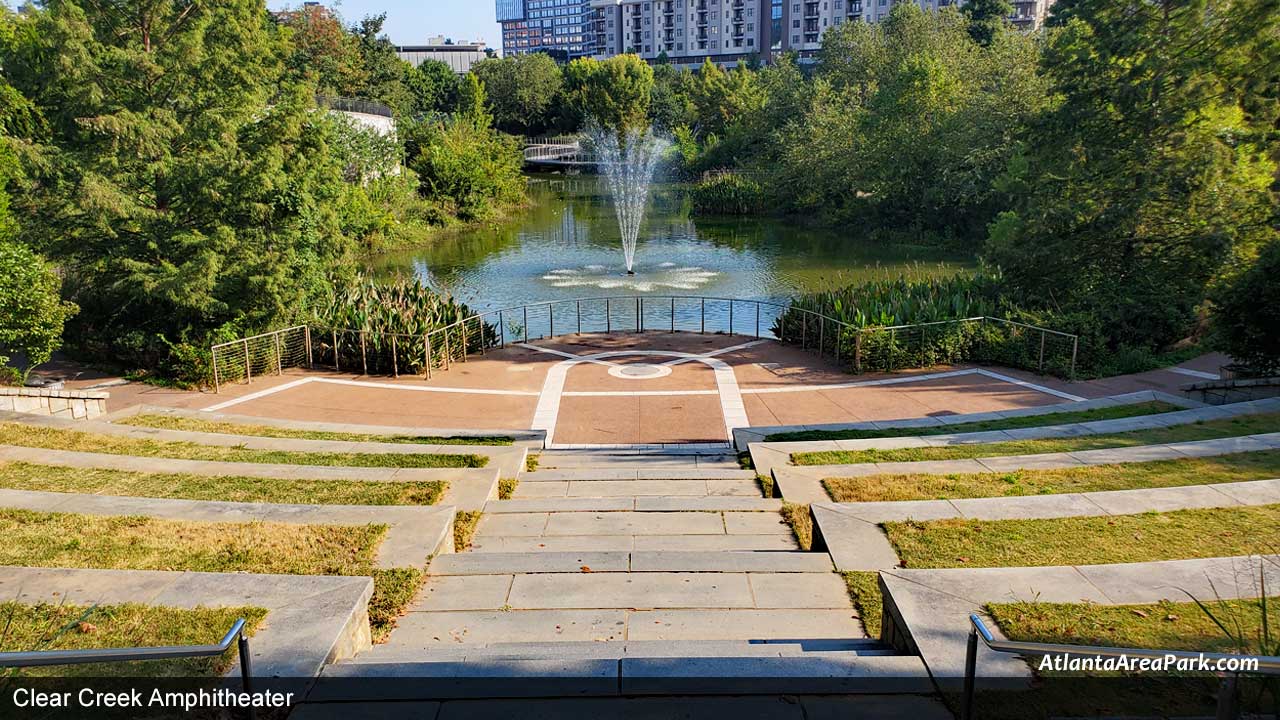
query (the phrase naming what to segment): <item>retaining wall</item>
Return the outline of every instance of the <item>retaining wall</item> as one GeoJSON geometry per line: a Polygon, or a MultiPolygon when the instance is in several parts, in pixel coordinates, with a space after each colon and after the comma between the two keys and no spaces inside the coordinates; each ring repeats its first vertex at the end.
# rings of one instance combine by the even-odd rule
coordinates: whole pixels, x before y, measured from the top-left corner
{"type": "Polygon", "coordinates": [[[108,392],[59,390],[32,388],[0,387],[0,411],[7,411],[76,419],[93,419],[106,414],[107,410],[106,406],[109,396],[108,392]]]}

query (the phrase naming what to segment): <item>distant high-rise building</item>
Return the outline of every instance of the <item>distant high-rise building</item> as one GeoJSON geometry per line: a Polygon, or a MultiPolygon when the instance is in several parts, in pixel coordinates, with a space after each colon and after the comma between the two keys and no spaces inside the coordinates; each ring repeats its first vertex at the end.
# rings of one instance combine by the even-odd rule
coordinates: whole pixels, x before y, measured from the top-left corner
{"type": "Polygon", "coordinates": [[[504,56],[534,52],[545,52],[564,60],[595,54],[588,31],[588,20],[590,12],[590,0],[495,0],[497,20],[502,26],[502,44],[504,56]]]}
{"type": "MultiPolygon", "coordinates": [[[[828,28],[851,22],[876,22],[886,17],[895,2],[914,1],[927,10],[963,4],[963,0],[589,0],[587,53],[601,58],[631,52],[651,61],[664,57],[680,65],[697,65],[708,59],[721,64],[731,64],[757,56],[765,60],[775,53],[795,51],[803,57],[813,55],[821,46],[822,36],[828,28]]],[[[1031,29],[1042,25],[1054,0],[1013,0],[1014,12],[1009,19],[1020,28],[1031,29]]]]}

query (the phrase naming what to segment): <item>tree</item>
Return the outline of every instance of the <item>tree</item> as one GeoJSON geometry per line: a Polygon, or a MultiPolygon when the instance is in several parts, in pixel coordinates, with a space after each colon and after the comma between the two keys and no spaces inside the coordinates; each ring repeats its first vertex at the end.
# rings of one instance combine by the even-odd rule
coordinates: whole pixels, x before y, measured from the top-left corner
{"type": "Polygon", "coordinates": [[[259,0],[231,0],[194,4],[177,0],[121,0],[110,5],[69,0],[52,0],[22,16],[30,31],[0,58],[6,77],[34,103],[48,125],[43,160],[26,168],[32,190],[20,218],[25,238],[64,270],[68,294],[82,307],[69,334],[81,348],[145,368],[173,362],[173,343],[204,344],[221,334],[269,327],[304,314],[352,249],[340,231],[335,206],[342,189],[342,166],[329,151],[327,124],[313,122],[315,103],[309,88],[282,81],[287,44],[269,22],[259,0]]]}
{"type": "Polygon", "coordinates": [[[61,300],[60,289],[61,282],[51,266],[22,243],[13,240],[0,238],[0,374],[10,359],[3,353],[18,352],[24,356],[27,364],[19,379],[24,382],[33,368],[47,361],[60,344],[65,320],[76,312],[76,305],[61,300]]]}
{"type": "Polygon", "coordinates": [[[721,132],[734,121],[760,109],[765,101],[764,93],[758,85],[756,74],[743,65],[727,72],[707,58],[690,87],[691,100],[696,110],[700,128],[707,133],[721,132]]]}
{"type": "Polygon", "coordinates": [[[662,130],[671,131],[680,126],[693,126],[697,121],[695,110],[689,96],[689,85],[692,80],[692,73],[668,64],[660,64],[654,67],[654,82],[650,97],[650,120],[655,127],[662,130]]]}
{"type": "Polygon", "coordinates": [[[370,81],[357,39],[344,28],[340,17],[321,5],[304,5],[303,7],[276,15],[277,21],[289,30],[289,37],[292,43],[292,51],[286,59],[286,66],[295,77],[312,80],[320,94],[342,96],[361,96],[370,81]]]}
{"type": "Polygon", "coordinates": [[[588,57],[575,60],[564,69],[564,92],[566,104],[572,107],[578,118],[595,120],[604,126],[621,130],[642,127],[647,124],[654,82],[654,69],[635,54],[613,56],[601,62],[588,57]]]}
{"type": "Polygon", "coordinates": [[[1279,6],[1274,0],[1212,0],[1141,2],[1066,0],[1055,8],[1053,35],[1041,61],[1059,99],[1039,120],[996,187],[1015,202],[992,226],[986,251],[1002,267],[1023,303],[1087,316],[1106,331],[1112,345],[1157,349],[1188,336],[1208,285],[1228,260],[1275,239],[1273,179],[1277,168],[1265,151],[1276,122],[1274,74],[1260,69],[1277,67],[1279,6]],[[1271,89],[1259,88],[1259,76],[1271,78],[1271,89]]]}
{"type": "Polygon", "coordinates": [[[543,53],[529,53],[498,59],[487,59],[474,64],[472,71],[482,83],[488,95],[488,102],[497,128],[507,133],[530,136],[545,133],[554,121],[554,103],[558,98],[562,84],[561,69],[551,57],[543,53]]]}
{"type": "Polygon", "coordinates": [[[967,0],[962,7],[962,11],[968,19],[969,25],[969,33],[974,40],[985,47],[991,45],[997,33],[1008,25],[1008,17],[1013,14],[1014,8],[1010,0],[967,0]]]}
{"type": "Polygon", "coordinates": [[[434,60],[428,60],[416,67],[406,64],[405,68],[404,83],[413,97],[413,109],[415,113],[444,113],[451,112],[457,107],[460,90],[460,79],[448,64],[434,60]]]}
{"type": "Polygon", "coordinates": [[[1258,258],[1241,272],[1220,282],[1211,295],[1214,304],[1212,317],[1214,328],[1229,355],[1259,372],[1272,375],[1280,372],[1280,281],[1280,242],[1273,241],[1262,250],[1258,258]]]}
{"type": "Polygon", "coordinates": [[[407,63],[399,58],[395,46],[383,32],[386,17],[385,13],[375,16],[367,16],[352,28],[366,78],[365,85],[357,96],[382,102],[394,109],[401,116],[413,113],[416,98],[403,81],[405,76],[407,63]]]}

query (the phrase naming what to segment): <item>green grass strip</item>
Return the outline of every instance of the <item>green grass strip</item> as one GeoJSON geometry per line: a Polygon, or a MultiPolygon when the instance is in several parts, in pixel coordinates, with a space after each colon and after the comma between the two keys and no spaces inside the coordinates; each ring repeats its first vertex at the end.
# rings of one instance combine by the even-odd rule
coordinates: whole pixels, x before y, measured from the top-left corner
{"type": "Polygon", "coordinates": [[[309,575],[373,576],[374,596],[370,603],[370,622],[376,640],[386,636],[426,575],[418,567],[393,570],[377,569],[375,562],[377,550],[389,529],[384,525],[351,526],[179,521],[137,516],[102,516],[0,509],[0,565],[18,566],[309,575]]]}
{"type": "Polygon", "coordinates": [[[303,430],[264,425],[209,420],[154,414],[141,414],[114,422],[120,424],[165,429],[278,438],[407,444],[494,446],[508,446],[513,444],[513,438],[505,436],[464,436],[454,437],[368,434],[303,430]]]}
{"type": "Polygon", "coordinates": [[[280,504],[350,505],[432,505],[439,501],[447,487],[446,482],[381,482],[348,480],[282,480],[271,478],[152,473],[50,466],[16,462],[0,462],[0,487],[18,490],[158,498],[239,502],[266,502],[280,504]]]}
{"type": "Polygon", "coordinates": [[[790,442],[824,440],[861,439],[910,436],[920,436],[1002,430],[1115,419],[1163,413],[1184,409],[1168,403],[1156,401],[1080,411],[1052,413],[942,426],[879,429],[798,431],[767,436],[766,442],[790,442]]]}
{"type": "MultiPolygon", "coordinates": [[[[89,606],[44,603],[26,604],[11,601],[0,603],[0,652],[18,652],[216,644],[237,619],[244,618],[250,636],[267,614],[266,610],[254,607],[180,609],[132,604],[89,606]]],[[[207,658],[185,658],[145,662],[109,663],[7,669],[3,674],[34,677],[218,677],[227,672],[238,659],[238,649],[234,643],[223,656],[207,658]]]]}
{"type": "Polygon", "coordinates": [[[1112,434],[1077,437],[1033,439],[1003,442],[968,444],[939,447],[808,452],[792,454],[792,462],[797,465],[826,465],[895,462],[931,461],[1081,451],[1185,442],[1280,432],[1280,413],[1268,413],[1112,434]]]}
{"type": "Polygon", "coordinates": [[[925,522],[912,521],[884,523],[884,528],[906,568],[1005,567],[1124,563],[1247,555],[1266,551],[1280,534],[1280,505],[1264,506],[1185,510],[1134,515],[1023,520],[984,521],[951,519],[925,522]]]}
{"type": "MultiPolygon", "coordinates": [[[[1262,644],[1263,601],[1258,599],[1236,600],[1219,600],[1211,598],[1200,598],[1213,617],[1189,598],[1181,602],[1165,600],[1157,603],[1126,605],[1100,605],[1085,603],[1048,603],[1026,602],[987,605],[987,610],[1005,635],[1012,640],[1046,643],[1214,652],[1243,652],[1249,654],[1271,654],[1276,647],[1262,644]],[[1215,616],[1238,637],[1227,636],[1215,622],[1215,616]]],[[[1268,598],[1266,604],[1270,623],[1275,623],[1280,598],[1268,598]]],[[[1221,588],[1233,591],[1237,588],[1221,588]]]]}
{"type": "Polygon", "coordinates": [[[113,436],[15,423],[0,423],[0,444],[49,449],[149,457],[210,461],[352,467],[425,468],[480,468],[487,464],[489,457],[471,454],[324,453],[258,450],[241,447],[210,446],[187,442],[164,442],[146,439],[113,436]]]}
{"type": "Polygon", "coordinates": [[[1280,449],[1211,457],[1041,470],[1021,470],[1009,473],[980,473],[943,475],[921,474],[877,475],[853,478],[834,478],[823,481],[832,498],[838,502],[861,502],[993,497],[1156,488],[1269,479],[1280,477],[1280,449]]]}
{"type": "Polygon", "coordinates": [[[843,573],[851,599],[869,638],[879,639],[882,631],[882,621],[883,599],[879,584],[879,573],[874,571],[848,571],[843,573]]]}

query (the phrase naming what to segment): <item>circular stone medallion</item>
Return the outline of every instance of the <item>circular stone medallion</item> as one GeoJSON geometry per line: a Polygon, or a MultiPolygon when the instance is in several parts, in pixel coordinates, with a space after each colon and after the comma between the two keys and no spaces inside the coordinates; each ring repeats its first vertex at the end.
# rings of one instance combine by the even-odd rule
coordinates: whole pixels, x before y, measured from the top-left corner
{"type": "Polygon", "coordinates": [[[644,379],[650,379],[667,376],[672,373],[671,367],[664,365],[642,364],[630,364],[616,366],[609,369],[609,374],[614,377],[633,380],[644,379]]]}

